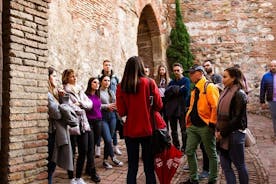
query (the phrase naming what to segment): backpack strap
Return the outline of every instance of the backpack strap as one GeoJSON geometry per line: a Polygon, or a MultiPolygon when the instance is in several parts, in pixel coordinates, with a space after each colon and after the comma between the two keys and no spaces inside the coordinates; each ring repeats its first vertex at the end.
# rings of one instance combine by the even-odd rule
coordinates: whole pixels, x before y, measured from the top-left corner
{"type": "Polygon", "coordinates": [[[204,90],[203,94],[206,94],[208,85],[213,82],[209,81],[206,81],[204,85],[204,90]]]}

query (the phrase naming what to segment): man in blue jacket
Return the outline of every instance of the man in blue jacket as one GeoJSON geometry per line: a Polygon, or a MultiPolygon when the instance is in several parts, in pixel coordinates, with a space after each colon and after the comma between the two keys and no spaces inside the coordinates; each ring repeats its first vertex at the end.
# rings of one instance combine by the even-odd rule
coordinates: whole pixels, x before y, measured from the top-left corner
{"type": "Polygon", "coordinates": [[[260,93],[260,101],[262,109],[264,109],[267,107],[265,103],[265,98],[268,103],[270,108],[273,123],[274,133],[274,140],[276,137],[276,60],[272,60],[269,66],[269,71],[263,75],[261,82],[260,93]]]}
{"type": "Polygon", "coordinates": [[[181,64],[179,63],[174,63],[172,68],[173,68],[174,79],[170,81],[167,88],[166,89],[165,94],[166,106],[165,104],[166,113],[168,117],[171,130],[171,134],[173,141],[174,146],[176,147],[183,152],[185,152],[186,146],[186,138],[187,140],[186,127],[185,119],[186,111],[187,107],[189,107],[190,87],[190,81],[187,77],[183,76],[183,68],[181,64]],[[178,137],[178,133],[177,129],[179,123],[181,130],[182,141],[182,145],[180,149],[180,143],[178,137]]]}

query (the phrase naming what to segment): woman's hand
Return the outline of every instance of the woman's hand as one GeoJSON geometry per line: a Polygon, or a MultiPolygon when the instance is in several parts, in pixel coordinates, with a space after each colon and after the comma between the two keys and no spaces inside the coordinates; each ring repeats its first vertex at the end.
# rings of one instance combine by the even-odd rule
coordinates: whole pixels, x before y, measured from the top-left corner
{"type": "Polygon", "coordinates": [[[117,110],[116,103],[110,103],[108,106],[109,111],[113,111],[117,110]]]}

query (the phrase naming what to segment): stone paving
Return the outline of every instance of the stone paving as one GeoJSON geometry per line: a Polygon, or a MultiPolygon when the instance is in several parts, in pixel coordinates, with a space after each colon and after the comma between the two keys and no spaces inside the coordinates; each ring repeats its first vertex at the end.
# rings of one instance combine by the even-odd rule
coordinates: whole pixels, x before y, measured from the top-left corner
{"type": "MultiPolygon", "coordinates": [[[[272,136],[273,134],[272,123],[271,119],[266,118],[262,116],[254,114],[248,114],[248,125],[251,130],[257,139],[257,143],[254,147],[246,148],[246,162],[248,169],[250,181],[248,182],[251,184],[272,184],[276,183],[276,150],[275,146],[276,144],[276,140],[272,136]]],[[[98,174],[100,175],[102,184],[121,184],[126,183],[127,164],[126,151],[125,145],[123,140],[119,140],[119,145],[123,153],[123,155],[116,157],[125,163],[123,167],[113,167],[113,169],[108,170],[103,168],[102,164],[103,158],[95,158],[98,174]]],[[[181,163],[171,183],[173,184],[177,184],[185,180],[189,177],[189,173],[183,171],[183,166],[187,164],[186,156],[182,156],[181,163]]],[[[71,182],[67,178],[67,172],[57,167],[54,177],[54,184],[66,184],[71,182]]],[[[143,166],[142,161],[140,161],[138,175],[137,184],[145,184],[145,178],[143,172],[143,166]]],[[[218,184],[226,184],[222,171],[219,168],[219,177],[218,184]]],[[[89,184],[93,183],[87,175],[83,175],[83,179],[89,184]]],[[[201,166],[202,158],[199,151],[199,167],[201,166]]],[[[199,183],[202,184],[209,182],[206,180],[203,180],[199,183]]]]}

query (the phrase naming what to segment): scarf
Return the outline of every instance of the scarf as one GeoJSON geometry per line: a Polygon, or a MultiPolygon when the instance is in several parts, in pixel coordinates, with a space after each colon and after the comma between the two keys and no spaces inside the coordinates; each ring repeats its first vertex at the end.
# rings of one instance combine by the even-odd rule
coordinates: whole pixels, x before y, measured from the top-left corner
{"type": "MultiPolygon", "coordinates": [[[[232,99],[235,94],[236,91],[239,90],[239,86],[238,85],[234,85],[231,87],[227,87],[221,94],[219,100],[217,114],[217,129],[222,130],[229,125],[230,106],[231,104],[232,99]]],[[[220,143],[220,148],[227,150],[229,149],[229,136],[225,137],[222,137],[222,138],[219,143],[220,143]]]]}
{"type": "Polygon", "coordinates": [[[234,86],[230,87],[225,88],[225,89],[220,96],[218,106],[218,110],[217,112],[218,116],[222,118],[223,119],[227,119],[229,118],[229,114],[230,110],[231,101],[236,91],[239,90],[239,86],[237,85],[232,85],[234,86]]]}

